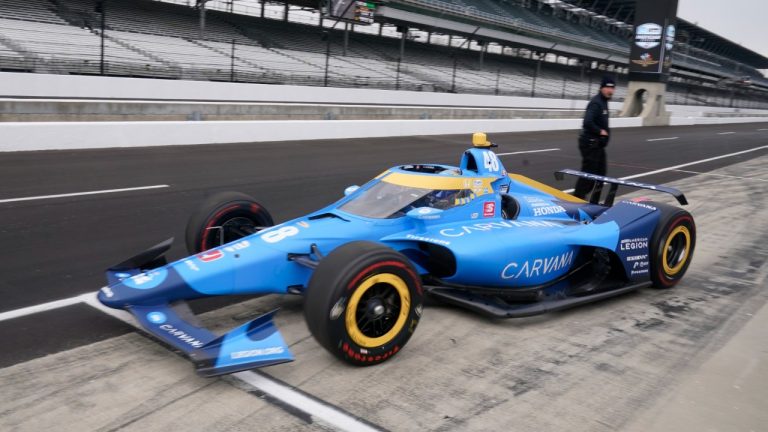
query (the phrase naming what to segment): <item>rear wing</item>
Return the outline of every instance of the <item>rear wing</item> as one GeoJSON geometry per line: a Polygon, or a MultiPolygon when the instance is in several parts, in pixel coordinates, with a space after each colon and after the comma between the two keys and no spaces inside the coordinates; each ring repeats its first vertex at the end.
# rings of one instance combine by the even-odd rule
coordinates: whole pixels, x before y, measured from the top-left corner
{"type": "Polygon", "coordinates": [[[612,206],[614,202],[617,190],[620,185],[643,189],[652,190],[673,195],[681,205],[688,205],[687,200],[683,193],[677,189],[665,186],[631,181],[597,175],[570,169],[565,169],[555,172],[555,177],[558,181],[563,180],[565,174],[595,181],[595,185],[590,196],[589,202],[593,204],[598,204],[602,193],[603,185],[607,183],[611,185],[603,205],[612,206]]]}

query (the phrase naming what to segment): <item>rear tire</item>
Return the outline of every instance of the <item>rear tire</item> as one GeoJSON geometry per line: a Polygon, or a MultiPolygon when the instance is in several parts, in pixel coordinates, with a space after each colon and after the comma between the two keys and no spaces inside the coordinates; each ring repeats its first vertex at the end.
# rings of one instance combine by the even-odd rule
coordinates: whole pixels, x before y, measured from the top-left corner
{"type": "Polygon", "coordinates": [[[250,196],[237,192],[221,192],[210,197],[191,215],[186,228],[185,237],[187,249],[190,254],[196,254],[254,233],[262,228],[274,225],[273,219],[267,210],[250,196]],[[222,227],[218,229],[212,227],[222,227]]]}
{"type": "Polygon", "coordinates": [[[322,259],[310,280],[304,302],[304,315],[310,331],[317,341],[332,354],[350,364],[361,366],[375,365],[387,360],[399,352],[409,340],[420,319],[423,301],[423,291],[420,277],[406,257],[388,247],[368,241],[354,241],[341,246],[322,259]]]}
{"type": "Polygon", "coordinates": [[[687,270],[693,256],[696,242],[696,228],[692,215],[685,210],[675,207],[662,204],[654,203],[661,212],[660,220],[651,239],[650,254],[650,276],[654,287],[662,289],[671,288],[681,280],[687,270]]]}

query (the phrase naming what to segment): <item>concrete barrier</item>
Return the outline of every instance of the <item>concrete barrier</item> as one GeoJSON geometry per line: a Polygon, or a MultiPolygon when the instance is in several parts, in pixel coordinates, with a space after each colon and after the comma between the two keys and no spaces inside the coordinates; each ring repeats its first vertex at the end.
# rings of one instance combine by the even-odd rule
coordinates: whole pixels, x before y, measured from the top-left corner
{"type": "MultiPolygon", "coordinates": [[[[457,134],[468,134],[478,131],[491,133],[548,130],[575,130],[581,127],[581,119],[518,119],[512,120],[377,120],[299,121],[220,121],[198,122],[62,122],[32,123],[26,122],[0,123],[0,151],[15,151],[157,146],[300,140],[335,139],[399,136],[457,134]]],[[[640,118],[612,119],[612,127],[629,127],[640,126],[640,118]]]]}
{"type": "MultiPolygon", "coordinates": [[[[581,127],[581,119],[473,119],[469,120],[304,120],[250,121],[28,122],[0,122],[0,151],[15,151],[207,144],[424,135],[467,134],[477,131],[493,133],[550,130],[575,130],[581,127]]],[[[329,104],[483,108],[580,109],[585,107],[587,101],[482,95],[431,93],[403,91],[311,87],[107,77],[75,76],[17,73],[0,73],[0,98],[52,99],[160,101],[271,103],[296,104],[329,104]]],[[[672,125],[683,125],[765,121],[765,117],[702,117],[702,112],[711,112],[709,107],[685,107],[672,105],[672,125]]],[[[611,127],[641,127],[641,118],[612,118],[611,127]]],[[[622,104],[611,102],[611,109],[618,109],[622,104]]]]}

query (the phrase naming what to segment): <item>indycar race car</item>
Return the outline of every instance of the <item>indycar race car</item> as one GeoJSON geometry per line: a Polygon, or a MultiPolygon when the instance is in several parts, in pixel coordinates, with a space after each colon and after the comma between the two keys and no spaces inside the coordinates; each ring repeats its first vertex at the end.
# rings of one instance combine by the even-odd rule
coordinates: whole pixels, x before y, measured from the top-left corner
{"type": "Polygon", "coordinates": [[[649,286],[669,289],[685,275],[695,249],[696,229],[692,215],[679,207],[643,200],[614,201],[620,185],[672,194],[682,206],[688,203],[682,193],[672,188],[564,170],[555,174],[585,177],[595,183],[588,202],[518,174],[508,174],[483,133],[473,135],[473,147],[464,152],[459,166],[414,164],[392,167],[361,187],[350,186],[339,201],[308,215],[276,225],[265,208],[249,196],[232,192],[211,196],[191,217],[186,228],[186,244],[190,256],[166,265],[163,258],[171,239],[107,270],[108,283],[97,296],[104,305],[129,311],[147,332],[191,358],[202,376],[211,376],[291,361],[292,355],[272,320],[273,311],[219,336],[197,324],[184,301],[201,297],[246,294],[291,294],[304,296],[304,315],[311,334],[328,352],[353,365],[373,365],[390,359],[405,346],[421,319],[425,295],[493,317],[507,318],[530,316],[596,301],[649,286]]]}

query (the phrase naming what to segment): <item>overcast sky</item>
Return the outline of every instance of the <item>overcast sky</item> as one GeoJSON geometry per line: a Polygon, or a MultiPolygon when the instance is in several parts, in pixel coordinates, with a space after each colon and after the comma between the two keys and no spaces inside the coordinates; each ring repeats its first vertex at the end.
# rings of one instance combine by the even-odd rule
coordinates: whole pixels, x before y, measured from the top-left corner
{"type": "Polygon", "coordinates": [[[695,23],[704,28],[763,55],[768,57],[768,0],[679,0],[678,11],[678,16],[688,21],[695,23]]]}

